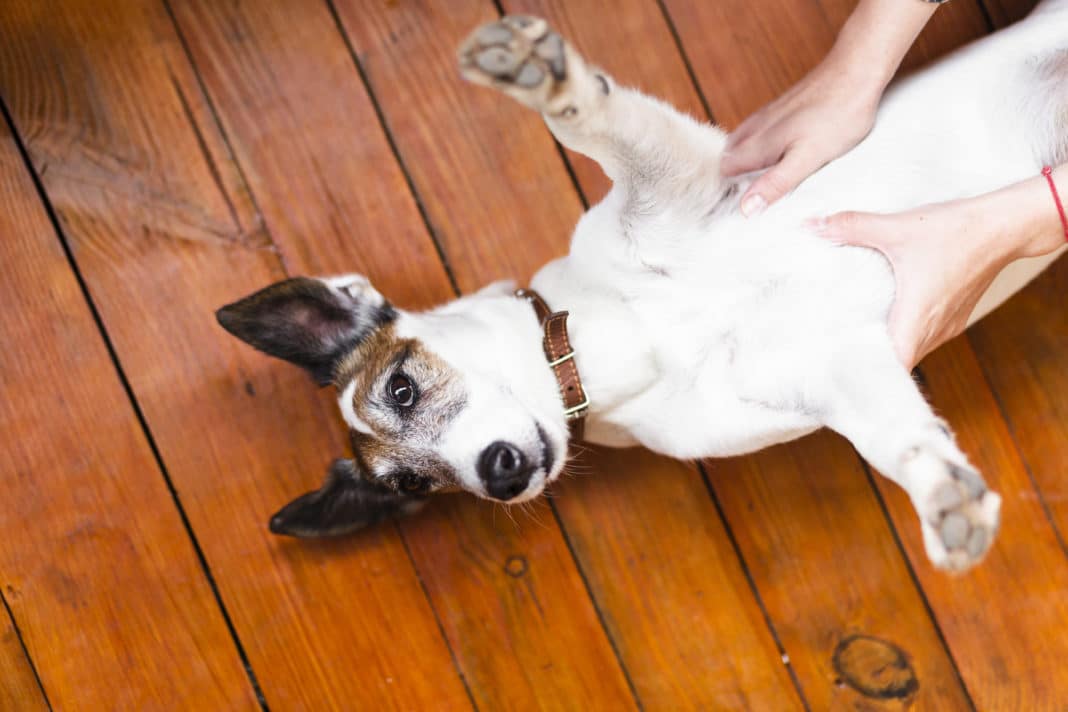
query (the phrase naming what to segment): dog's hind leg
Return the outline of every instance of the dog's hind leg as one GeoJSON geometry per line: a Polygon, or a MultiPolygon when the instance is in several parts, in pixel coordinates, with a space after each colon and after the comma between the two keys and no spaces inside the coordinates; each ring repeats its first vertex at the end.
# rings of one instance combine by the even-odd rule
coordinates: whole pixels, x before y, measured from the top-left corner
{"type": "Polygon", "coordinates": [[[496,88],[542,114],[553,134],[567,147],[595,159],[633,206],[650,215],[683,203],[701,208],[692,213],[698,217],[710,211],[733,187],[720,176],[720,159],[726,143],[725,133],[711,125],[698,122],[658,100],[615,84],[606,74],[588,65],[583,58],[540,18],[509,16],[476,30],[459,49],[461,74],[472,82],[496,88]]]}
{"type": "Polygon", "coordinates": [[[830,360],[831,368],[824,379],[814,379],[815,388],[829,396],[823,406],[825,424],[847,437],[861,454],[879,471],[906,490],[920,518],[927,555],[936,567],[960,572],[976,564],[989,549],[999,523],[1000,496],[991,492],[956,444],[948,428],[936,416],[906,369],[897,361],[887,334],[873,331],[868,339],[854,341],[830,360]]]}

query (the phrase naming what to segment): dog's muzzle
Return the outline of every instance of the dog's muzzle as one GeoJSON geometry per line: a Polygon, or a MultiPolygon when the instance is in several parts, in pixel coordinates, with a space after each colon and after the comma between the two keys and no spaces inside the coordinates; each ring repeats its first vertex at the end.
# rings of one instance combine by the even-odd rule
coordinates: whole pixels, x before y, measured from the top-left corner
{"type": "Polygon", "coordinates": [[[478,457],[477,472],[485,487],[487,494],[494,499],[507,502],[522,494],[528,487],[533,473],[537,467],[531,463],[517,447],[504,441],[497,441],[488,446],[478,457]]]}

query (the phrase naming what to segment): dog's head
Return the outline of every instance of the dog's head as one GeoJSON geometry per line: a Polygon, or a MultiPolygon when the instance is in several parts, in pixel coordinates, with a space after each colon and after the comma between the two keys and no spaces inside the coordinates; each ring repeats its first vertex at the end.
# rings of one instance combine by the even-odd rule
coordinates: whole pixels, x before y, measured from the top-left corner
{"type": "Polygon", "coordinates": [[[415,507],[433,492],[464,490],[491,500],[516,503],[535,497],[563,470],[568,433],[554,378],[543,357],[535,315],[527,304],[511,297],[509,288],[498,284],[428,312],[413,313],[395,309],[361,276],[324,279],[296,278],[280,282],[217,311],[218,321],[227,331],[260,350],[305,368],[319,384],[336,386],[341,414],[351,430],[355,460],[335,460],[323,488],[294,500],[271,519],[271,531],[299,536],[323,536],[345,533],[415,507]]]}

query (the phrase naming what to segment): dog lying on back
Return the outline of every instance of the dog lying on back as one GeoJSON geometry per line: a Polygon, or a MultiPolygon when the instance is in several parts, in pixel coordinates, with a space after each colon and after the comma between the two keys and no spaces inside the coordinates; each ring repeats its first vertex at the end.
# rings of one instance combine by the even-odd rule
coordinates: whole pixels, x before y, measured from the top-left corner
{"type": "MultiPolygon", "coordinates": [[[[846,436],[869,462],[907,491],[920,518],[927,553],[935,566],[962,571],[987,553],[998,526],[1000,498],[988,489],[895,356],[886,326],[895,286],[887,261],[871,250],[833,245],[806,232],[803,219],[846,209],[887,212],[979,194],[1037,174],[1042,164],[1064,160],[1068,134],[1068,0],[1047,0],[1032,17],[900,83],[887,94],[874,130],[856,149],[807,180],[796,192],[757,217],[742,219],[737,202],[749,180],[726,180],[719,172],[726,134],[615,82],[589,65],[539,18],[509,17],[476,30],[460,49],[461,73],[471,81],[494,87],[540,113],[559,142],[598,161],[615,185],[605,199],[584,215],[575,230],[569,255],[543,266],[531,284],[552,308],[570,312],[553,327],[508,285],[495,284],[423,314],[397,310],[361,276],[289,279],[218,310],[221,326],[258,349],[295,363],[338,391],[340,409],[351,430],[355,460],[335,460],[323,488],[294,500],[271,519],[272,532],[301,536],[339,535],[418,507],[433,492],[462,490],[510,504],[536,497],[563,471],[573,418],[585,418],[587,441],[621,447],[639,445],[681,459],[744,454],[827,426],[846,436]],[[554,342],[563,328],[565,349],[554,342]]],[[[979,317],[1040,271],[1049,260],[1014,267],[1016,275],[1003,274],[973,318],[979,317]]]]}

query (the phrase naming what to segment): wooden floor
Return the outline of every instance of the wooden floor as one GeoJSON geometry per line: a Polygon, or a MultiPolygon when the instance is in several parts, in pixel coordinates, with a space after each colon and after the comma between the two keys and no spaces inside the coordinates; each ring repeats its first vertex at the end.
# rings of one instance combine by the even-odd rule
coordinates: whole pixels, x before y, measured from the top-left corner
{"type": "MultiPolygon", "coordinates": [[[[214,308],[287,275],[362,271],[403,307],[423,307],[504,276],[525,280],[546,259],[562,253],[579,212],[605,192],[606,180],[587,160],[560,153],[536,114],[457,79],[453,48],[470,29],[504,11],[543,15],[614,76],[730,127],[799,78],[828,48],[854,0],[503,0],[232,0],[4,0],[0,6],[0,325],[0,596],[0,710],[609,709],[1055,710],[1068,710],[1068,264],[1065,260],[975,329],[929,357],[921,367],[930,396],[1005,503],[1000,539],[982,568],[958,579],[934,572],[925,559],[914,514],[902,492],[869,471],[844,440],[827,432],[741,459],[686,465],[639,451],[589,451],[579,459],[588,474],[565,481],[556,498],[515,514],[467,496],[442,498],[420,516],[337,541],[307,544],[267,533],[268,516],[296,494],[317,487],[329,460],[346,452],[346,437],[328,393],[318,392],[298,370],[254,353],[215,325],[214,308]]],[[[907,61],[912,67],[1023,15],[1029,0],[955,0],[942,8],[907,61]]]]}

